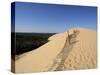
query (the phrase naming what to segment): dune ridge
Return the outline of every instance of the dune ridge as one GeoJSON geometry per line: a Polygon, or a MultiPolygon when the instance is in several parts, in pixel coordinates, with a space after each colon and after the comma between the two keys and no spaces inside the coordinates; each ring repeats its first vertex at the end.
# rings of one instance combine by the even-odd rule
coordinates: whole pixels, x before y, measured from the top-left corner
{"type": "Polygon", "coordinates": [[[74,29],[69,30],[69,35],[68,32],[67,31],[63,33],[56,34],[50,37],[49,39],[50,41],[44,45],[37,49],[33,51],[29,52],[24,56],[18,60],[16,61],[15,62],[15,67],[16,73],[29,72],[35,72],[52,71],[64,70],[77,69],[83,69],[96,68],[97,63],[97,59],[95,58],[97,58],[96,54],[97,56],[96,50],[97,42],[96,37],[97,39],[96,35],[97,37],[96,31],[91,30],[87,29],[79,28],[78,27],[79,33],[75,38],[71,38],[70,43],[74,43],[71,45],[69,45],[68,37],[72,34],[74,29]],[[58,63],[56,66],[52,64],[55,63],[55,59],[57,64],[58,63]],[[56,59],[56,57],[60,57],[61,59],[56,59]],[[62,58],[61,57],[65,58],[64,59],[64,60],[62,58]],[[63,60],[63,63],[60,62],[62,62],[63,60]]]}
{"type": "Polygon", "coordinates": [[[44,45],[37,49],[33,51],[29,52],[24,56],[16,61],[15,63],[16,67],[14,68],[16,68],[16,72],[18,73],[23,72],[35,72],[44,71],[48,70],[48,68],[52,63],[52,62],[56,56],[62,49],[65,43],[66,37],[67,37],[67,33],[66,32],[57,34],[54,35],[49,38],[50,41],[44,45]]]}
{"type": "Polygon", "coordinates": [[[70,51],[71,51],[75,43],[77,43],[77,42],[76,38],[79,33],[79,31],[75,29],[76,30],[72,30],[74,31],[70,34],[68,30],[67,32],[68,36],[66,37],[66,41],[64,46],[61,51],[60,53],[59,51],[59,53],[56,57],[52,65],[49,70],[50,71],[54,70],[57,71],[65,70],[66,68],[65,64],[64,64],[66,59],[67,59],[68,56],[70,51]]]}

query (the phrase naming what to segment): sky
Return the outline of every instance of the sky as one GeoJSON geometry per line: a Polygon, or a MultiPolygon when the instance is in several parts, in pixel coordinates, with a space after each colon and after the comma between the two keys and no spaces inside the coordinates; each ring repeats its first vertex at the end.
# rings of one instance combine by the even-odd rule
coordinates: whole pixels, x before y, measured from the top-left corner
{"type": "MultiPolygon", "coordinates": [[[[50,4],[33,3],[21,2],[15,2],[15,32],[29,32],[46,33],[56,33],[63,32],[71,28],[79,27],[82,28],[86,28],[90,29],[97,30],[97,9],[96,7],[82,6],[66,5],[50,4]]],[[[13,14],[12,16],[14,16],[13,14]]],[[[14,21],[13,19],[12,21],[14,21]]]]}

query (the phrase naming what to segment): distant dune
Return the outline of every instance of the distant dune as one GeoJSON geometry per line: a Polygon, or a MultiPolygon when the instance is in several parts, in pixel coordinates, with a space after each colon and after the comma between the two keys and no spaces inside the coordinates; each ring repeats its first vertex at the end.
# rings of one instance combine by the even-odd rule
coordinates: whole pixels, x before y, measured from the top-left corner
{"type": "Polygon", "coordinates": [[[37,49],[33,51],[28,52],[22,55],[23,56],[19,58],[21,59],[16,60],[15,63],[15,71],[16,73],[27,72],[34,72],[51,71],[65,70],[76,69],[87,69],[96,68],[97,64],[97,50],[96,52],[97,48],[97,32],[93,30],[79,28],[77,29],[79,33],[73,32],[75,29],[73,29],[69,30],[69,34],[68,35],[68,31],[67,31],[63,33],[56,34],[50,37],[49,39],[50,41],[37,49]]]}

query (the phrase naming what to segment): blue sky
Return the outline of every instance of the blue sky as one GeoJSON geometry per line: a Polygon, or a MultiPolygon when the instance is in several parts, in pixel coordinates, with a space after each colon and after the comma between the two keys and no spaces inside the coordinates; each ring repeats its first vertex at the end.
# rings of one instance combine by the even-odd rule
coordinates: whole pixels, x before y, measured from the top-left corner
{"type": "Polygon", "coordinates": [[[18,32],[38,32],[36,33],[41,32],[48,33],[63,32],[68,29],[71,28],[76,27],[87,28],[96,30],[97,24],[97,8],[95,7],[80,6],[66,5],[60,5],[50,4],[32,3],[20,2],[16,2],[15,5],[15,31],[18,32]]]}

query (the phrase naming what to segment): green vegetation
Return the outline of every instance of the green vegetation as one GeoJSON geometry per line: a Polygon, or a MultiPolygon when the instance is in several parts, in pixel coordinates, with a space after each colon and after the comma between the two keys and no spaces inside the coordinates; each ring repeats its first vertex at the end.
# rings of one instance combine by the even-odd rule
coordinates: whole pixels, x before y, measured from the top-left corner
{"type": "MultiPolygon", "coordinates": [[[[16,34],[12,33],[13,36],[15,36],[15,46],[14,45],[12,45],[13,47],[12,47],[12,55],[16,54],[15,55],[18,55],[35,49],[41,46],[49,41],[48,38],[56,33],[15,33],[16,34]],[[15,47],[15,48],[14,48],[15,47]]],[[[12,38],[13,39],[13,37],[12,38]]]]}

